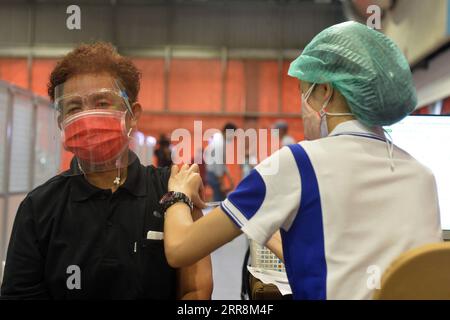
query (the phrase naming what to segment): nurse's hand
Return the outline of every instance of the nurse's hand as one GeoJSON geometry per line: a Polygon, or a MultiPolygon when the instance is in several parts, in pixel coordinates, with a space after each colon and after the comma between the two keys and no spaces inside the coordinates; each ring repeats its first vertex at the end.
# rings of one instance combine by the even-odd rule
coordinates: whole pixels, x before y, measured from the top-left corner
{"type": "Polygon", "coordinates": [[[168,186],[168,191],[172,191],[181,192],[185,194],[190,198],[194,205],[199,208],[203,208],[206,206],[203,200],[203,183],[201,177],[199,173],[199,168],[197,164],[194,164],[190,166],[186,164],[180,168],[176,165],[172,166],[171,171],[171,175],[169,179],[168,186]]]}

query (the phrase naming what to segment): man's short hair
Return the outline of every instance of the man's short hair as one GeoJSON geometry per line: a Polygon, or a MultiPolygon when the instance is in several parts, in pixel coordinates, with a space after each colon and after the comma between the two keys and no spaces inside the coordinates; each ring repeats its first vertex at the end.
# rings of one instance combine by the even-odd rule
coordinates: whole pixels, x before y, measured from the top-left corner
{"type": "Polygon", "coordinates": [[[118,54],[116,50],[112,44],[103,42],[97,42],[92,44],[83,44],[78,46],[70,52],[61,60],[57,64],[50,76],[48,87],[48,95],[53,102],[54,97],[55,87],[65,82],[71,77],[82,74],[92,74],[107,73],[119,80],[124,87],[131,102],[136,102],[140,87],[140,80],[141,74],[131,60],[118,54]]]}

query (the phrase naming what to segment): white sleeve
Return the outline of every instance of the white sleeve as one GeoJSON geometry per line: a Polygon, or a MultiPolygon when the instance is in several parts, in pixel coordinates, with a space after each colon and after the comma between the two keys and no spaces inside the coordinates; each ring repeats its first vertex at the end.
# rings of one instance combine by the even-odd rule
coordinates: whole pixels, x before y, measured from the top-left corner
{"type": "Polygon", "coordinates": [[[293,137],[287,135],[283,137],[282,142],[282,146],[287,146],[291,144],[295,144],[296,143],[293,137]]]}
{"type": "Polygon", "coordinates": [[[284,147],[278,151],[255,167],[247,177],[241,181],[235,190],[222,202],[221,207],[224,212],[253,240],[263,245],[279,228],[288,229],[296,215],[300,205],[301,191],[301,182],[300,173],[291,150],[287,147],[284,147]]]}

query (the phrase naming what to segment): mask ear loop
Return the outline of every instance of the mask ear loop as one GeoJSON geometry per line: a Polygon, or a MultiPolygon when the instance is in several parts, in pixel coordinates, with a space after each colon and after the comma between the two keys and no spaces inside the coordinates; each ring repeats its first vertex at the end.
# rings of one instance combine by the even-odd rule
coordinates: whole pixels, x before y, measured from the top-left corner
{"type": "MultiPolygon", "coordinates": [[[[135,116],[130,105],[128,96],[125,90],[120,89],[121,87],[117,81],[118,80],[114,80],[114,81],[116,85],[119,90],[120,95],[123,99],[127,108],[127,110],[130,114],[134,121],[135,117],[135,116]]],[[[120,169],[120,161],[122,157],[120,157],[120,158],[116,160],[116,165],[118,172],[116,177],[114,181],[113,182],[116,186],[120,186],[121,182],[120,169]]],[[[127,134],[128,138],[129,138],[131,134],[132,128],[130,128],[127,134]]]]}
{"type": "Polygon", "coordinates": [[[309,96],[313,93],[312,92],[316,85],[316,83],[313,83],[311,87],[310,87],[306,93],[303,98],[304,101],[306,101],[311,97],[309,96]]]}
{"type": "MultiPolygon", "coordinates": [[[[121,158],[123,157],[118,157],[120,158],[116,160],[116,167],[118,171],[117,170],[117,175],[114,181],[113,182],[114,185],[119,186],[120,186],[122,178],[121,177],[121,169],[120,171],[121,165],[121,158]]],[[[132,128],[130,128],[127,134],[128,137],[130,137],[132,130],[132,128]]]]}
{"type": "Polygon", "coordinates": [[[386,141],[388,152],[390,162],[390,166],[392,173],[395,169],[395,166],[393,158],[394,147],[393,140],[391,136],[387,130],[383,128],[383,131],[386,137],[386,141]]]}
{"type": "Polygon", "coordinates": [[[351,113],[337,113],[327,112],[326,109],[333,96],[334,92],[334,88],[332,86],[332,92],[330,96],[325,102],[320,112],[318,113],[322,116],[321,117],[325,115],[332,116],[353,116],[353,114],[351,113]]]}
{"type": "Polygon", "coordinates": [[[83,175],[85,175],[85,173],[80,164],[78,160],[79,159],[76,159],[78,168],[83,175]]]}
{"type": "Polygon", "coordinates": [[[120,159],[116,160],[117,173],[116,177],[113,182],[114,185],[119,186],[121,182],[120,169],[120,164],[119,160],[120,159]]]}
{"type": "MultiPolygon", "coordinates": [[[[129,99],[125,91],[124,90],[120,90],[120,95],[123,99],[126,105],[128,111],[133,119],[134,121],[135,117],[135,116],[132,110],[131,106],[129,102],[129,99]]],[[[120,186],[121,183],[120,166],[121,168],[120,164],[121,156],[120,158],[116,160],[116,166],[118,171],[115,179],[113,182],[116,186],[120,186]]],[[[130,128],[127,134],[128,138],[130,137],[132,130],[132,128],[130,128]]],[[[115,80],[117,86],[119,87],[117,81],[115,80]]]]}
{"type": "Polygon", "coordinates": [[[330,95],[324,103],[320,111],[319,110],[319,114],[321,118],[325,115],[340,115],[342,114],[328,113],[326,110],[327,106],[328,108],[329,103],[331,100],[334,93],[334,89],[332,87],[332,91],[330,95]]]}

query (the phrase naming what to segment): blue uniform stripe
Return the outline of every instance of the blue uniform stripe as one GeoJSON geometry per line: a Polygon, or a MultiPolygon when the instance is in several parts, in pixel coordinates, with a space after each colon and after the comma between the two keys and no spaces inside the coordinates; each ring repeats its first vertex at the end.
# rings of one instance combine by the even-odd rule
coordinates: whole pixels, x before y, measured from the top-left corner
{"type": "Polygon", "coordinates": [[[221,208],[223,212],[225,212],[233,222],[239,229],[242,228],[243,224],[242,226],[243,221],[242,223],[235,215],[226,205],[223,201],[220,205],[221,208]]]}
{"type": "Polygon", "coordinates": [[[257,170],[253,169],[247,177],[242,180],[234,191],[227,198],[239,211],[247,220],[251,219],[261,206],[265,198],[266,192],[266,187],[264,181],[260,175],[257,170]]]}
{"type": "Polygon", "coordinates": [[[331,136],[333,137],[338,136],[348,135],[360,137],[372,139],[384,142],[386,142],[386,139],[377,135],[372,134],[358,133],[349,133],[343,132],[345,133],[341,133],[337,134],[331,136]]]}
{"type": "Polygon", "coordinates": [[[326,292],[327,270],[325,255],[323,223],[319,189],[317,180],[314,169],[308,156],[304,149],[298,144],[288,146],[294,157],[301,176],[301,186],[302,190],[299,210],[293,223],[288,231],[281,230],[285,263],[288,277],[293,293],[294,299],[326,300],[326,292]]]}

